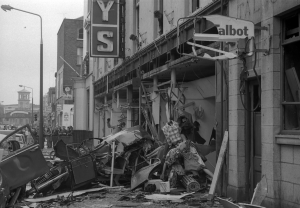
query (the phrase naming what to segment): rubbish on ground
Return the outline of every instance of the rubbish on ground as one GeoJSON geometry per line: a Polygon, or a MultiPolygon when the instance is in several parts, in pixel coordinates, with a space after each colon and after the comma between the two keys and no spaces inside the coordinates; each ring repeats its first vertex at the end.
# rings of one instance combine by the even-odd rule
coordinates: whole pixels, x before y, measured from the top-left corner
{"type": "Polygon", "coordinates": [[[242,203],[238,203],[240,206],[240,208],[267,208],[265,207],[264,207],[257,205],[248,204],[242,203]]]}
{"type": "Polygon", "coordinates": [[[264,207],[256,205],[249,204],[243,203],[234,203],[228,199],[225,199],[217,197],[218,201],[219,199],[220,204],[222,204],[224,208],[267,208],[265,207],[264,207]]]}
{"type": "Polygon", "coordinates": [[[24,200],[32,203],[37,202],[49,201],[49,200],[58,198],[59,197],[67,197],[71,195],[74,197],[77,196],[87,193],[91,192],[95,192],[107,189],[113,189],[122,188],[119,186],[115,187],[107,187],[95,188],[84,190],[77,191],[71,192],[67,192],[59,194],[49,196],[45,197],[37,198],[28,198],[24,200]]]}
{"type": "Polygon", "coordinates": [[[262,202],[265,198],[268,192],[268,187],[267,180],[265,175],[264,174],[261,180],[257,185],[254,191],[254,192],[251,202],[252,205],[261,205],[262,202]]]}
{"type": "Polygon", "coordinates": [[[194,194],[194,192],[190,193],[188,193],[180,195],[172,195],[166,194],[168,195],[162,194],[158,194],[146,195],[145,198],[147,199],[160,201],[161,200],[168,200],[177,202],[181,202],[180,198],[181,200],[182,198],[187,196],[190,195],[194,194]]]}
{"type": "Polygon", "coordinates": [[[226,199],[224,199],[217,197],[218,201],[219,199],[220,205],[221,203],[224,207],[225,208],[240,208],[240,206],[226,199]]]}
{"type": "Polygon", "coordinates": [[[148,186],[146,185],[154,184],[156,186],[156,190],[160,190],[160,182],[162,182],[162,180],[160,179],[152,179],[154,180],[150,180],[145,183],[144,188],[148,186]]]}
{"type": "Polygon", "coordinates": [[[160,182],[160,192],[163,193],[170,193],[170,182],[168,181],[166,182],[160,182]]]}
{"type": "Polygon", "coordinates": [[[141,205],[146,205],[144,206],[151,205],[153,204],[153,202],[144,202],[146,203],[141,203],[141,205]]]}
{"type": "Polygon", "coordinates": [[[149,165],[140,169],[132,176],[131,181],[131,190],[135,189],[141,185],[149,179],[149,175],[153,170],[155,168],[159,165],[160,165],[160,159],[159,161],[149,165]]]}
{"type": "Polygon", "coordinates": [[[183,185],[187,190],[187,192],[196,192],[200,190],[200,185],[196,180],[189,176],[183,175],[185,176],[183,176],[181,181],[183,185]]]}

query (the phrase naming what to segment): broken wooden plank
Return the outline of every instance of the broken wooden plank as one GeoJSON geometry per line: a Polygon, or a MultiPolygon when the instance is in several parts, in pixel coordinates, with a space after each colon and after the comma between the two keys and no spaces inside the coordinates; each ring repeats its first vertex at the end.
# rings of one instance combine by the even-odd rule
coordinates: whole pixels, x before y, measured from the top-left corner
{"type": "Polygon", "coordinates": [[[214,196],[216,188],[216,187],[221,170],[222,166],[224,162],[224,159],[227,148],[228,140],[228,131],[225,131],[224,134],[223,140],[219,154],[216,167],[214,173],[212,182],[210,188],[208,196],[208,200],[212,200],[214,196]]]}

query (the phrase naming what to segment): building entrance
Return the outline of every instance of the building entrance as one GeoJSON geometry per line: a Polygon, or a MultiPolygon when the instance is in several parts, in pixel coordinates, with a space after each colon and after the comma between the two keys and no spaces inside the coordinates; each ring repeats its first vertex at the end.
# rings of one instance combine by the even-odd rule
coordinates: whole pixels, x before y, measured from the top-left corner
{"type": "Polygon", "coordinates": [[[260,94],[260,87],[256,80],[248,82],[247,105],[247,130],[246,153],[246,158],[249,176],[248,186],[249,190],[249,198],[251,199],[254,189],[256,185],[261,179],[261,157],[262,153],[261,146],[262,148],[261,141],[261,117],[260,94]]]}

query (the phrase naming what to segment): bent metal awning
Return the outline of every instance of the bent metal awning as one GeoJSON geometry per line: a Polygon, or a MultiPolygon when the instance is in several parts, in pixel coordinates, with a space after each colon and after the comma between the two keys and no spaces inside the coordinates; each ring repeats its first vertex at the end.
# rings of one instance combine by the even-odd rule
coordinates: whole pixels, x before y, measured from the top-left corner
{"type": "MultiPolygon", "coordinates": [[[[95,97],[101,97],[109,93],[109,94],[132,84],[132,79],[141,76],[142,79],[149,79],[155,75],[159,75],[159,81],[167,80],[171,79],[169,73],[172,68],[176,69],[179,77],[183,76],[186,71],[186,81],[204,77],[214,75],[214,61],[202,59],[195,60],[194,58],[182,56],[177,53],[177,30],[175,27],[173,30],[155,40],[132,56],[125,59],[123,63],[117,67],[108,74],[102,77],[94,83],[94,93],[95,97]]],[[[180,26],[179,32],[181,33],[179,42],[180,46],[180,50],[187,54],[193,54],[192,47],[188,45],[188,41],[193,41],[194,31],[197,31],[210,34],[213,29],[217,32],[216,26],[209,22],[210,21],[204,23],[199,21],[194,24],[194,20],[185,20],[180,26]]],[[[220,0],[218,0],[209,5],[205,8],[199,11],[197,15],[208,15],[212,13],[216,13],[220,11],[220,0]]],[[[211,47],[218,48],[218,44],[211,43],[205,45],[210,45],[211,47]]],[[[215,56],[215,52],[207,52],[211,56],[215,56]]],[[[200,49],[196,51],[201,53],[206,49],[200,49]]]]}

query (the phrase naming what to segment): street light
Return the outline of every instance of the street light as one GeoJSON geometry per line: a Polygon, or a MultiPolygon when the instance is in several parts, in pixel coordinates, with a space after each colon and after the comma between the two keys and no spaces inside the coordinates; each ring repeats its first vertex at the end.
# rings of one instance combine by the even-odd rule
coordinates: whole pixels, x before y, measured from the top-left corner
{"type": "Polygon", "coordinates": [[[32,128],[33,126],[34,121],[33,118],[33,88],[27,86],[21,85],[19,85],[20,87],[29,88],[32,90],[32,128]]]}
{"type": "Polygon", "coordinates": [[[43,149],[44,145],[43,136],[43,48],[42,29],[42,18],[40,15],[26,11],[14,8],[8,5],[2,5],[1,7],[5,12],[7,11],[14,10],[12,9],[19,11],[37,16],[40,18],[41,26],[41,31],[40,50],[40,113],[39,130],[39,144],[41,149],[43,149]]]}

